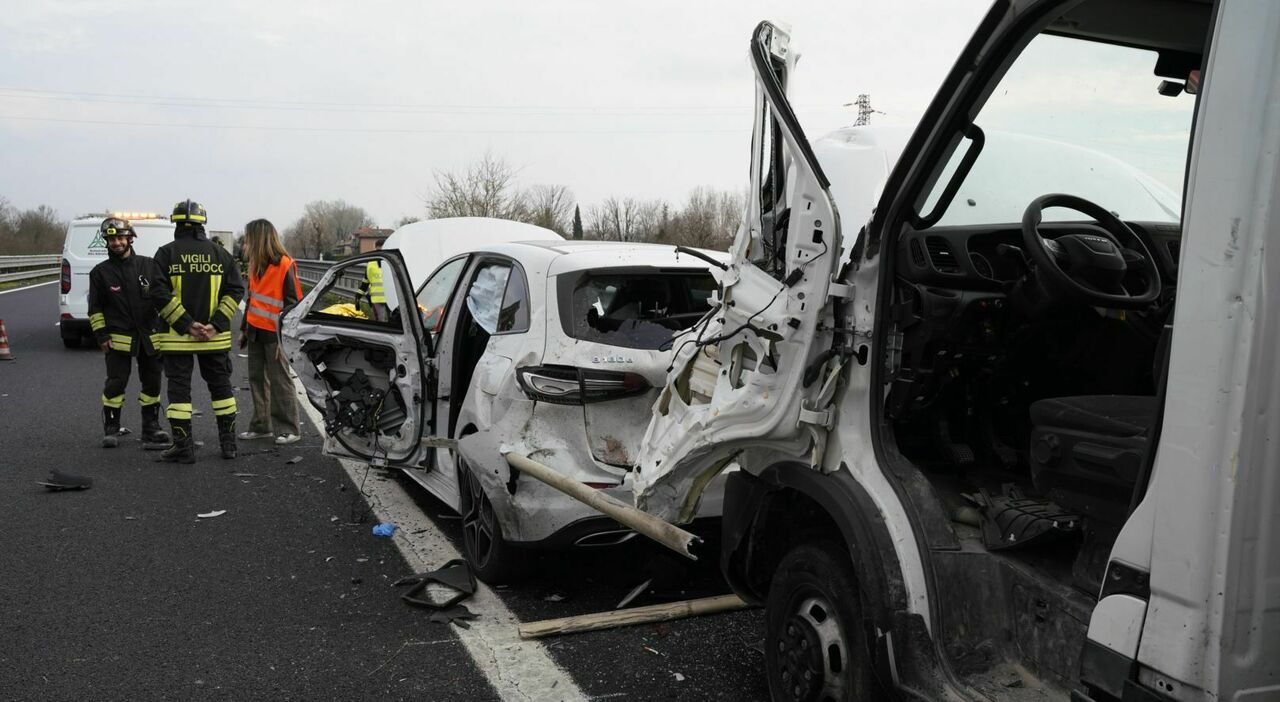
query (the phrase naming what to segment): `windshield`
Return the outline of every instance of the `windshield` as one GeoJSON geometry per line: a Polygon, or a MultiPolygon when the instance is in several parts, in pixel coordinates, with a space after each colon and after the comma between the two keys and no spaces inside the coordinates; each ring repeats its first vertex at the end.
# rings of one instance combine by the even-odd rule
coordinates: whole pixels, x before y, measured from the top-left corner
{"type": "MultiPolygon", "coordinates": [[[[1157,58],[1156,52],[1042,34],[1034,39],[1001,81],[975,121],[987,137],[985,146],[938,224],[945,225],[1008,223],[1020,221],[1027,205],[1035,198],[1052,192],[1080,195],[1131,221],[1180,222],[1181,196],[1194,101],[1193,95],[1164,96],[1157,92],[1161,79],[1153,73],[1157,58]]],[[[968,146],[963,141],[921,211],[930,212],[968,146]]],[[[1051,208],[1044,213],[1045,221],[1082,219],[1077,212],[1051,208]]]]}

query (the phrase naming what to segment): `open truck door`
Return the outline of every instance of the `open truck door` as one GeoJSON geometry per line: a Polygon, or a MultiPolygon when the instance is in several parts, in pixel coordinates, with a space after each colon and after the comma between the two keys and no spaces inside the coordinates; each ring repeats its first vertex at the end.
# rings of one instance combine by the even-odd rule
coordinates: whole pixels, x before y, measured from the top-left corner
{"type": "Polygon", "coordinates": [[[636,499],[642,510],[681,524],[692,519],[703,487],[747,447],[767,446],[802,454],[809,449],[812,463],[819,466],[832,420],[831,403],[840,355],[832,352],[830,296],[847,296],[850,288],[832,283],[842,249],[839,217],[827,181],[786,98],[787,79],[796,62],[785,30],[763,21],[752,34],[750,53],[756,81],[755,116],[747,213],[730,250],[731,261],[723,276],[717,309],[673,342],[674,361],[642,445],[636,499]]]}
{"type": "Polygon", "coordinates": [[[386,250],[337,262],[299,304],[281,314],[280,347],[302,383],[313,406],[324,414],[325,454],[366,461],[376,466],[416,467],[421,460],[428,460],[432,452],[423,448],[423,439],[431,433],[434,403],[429,374],[429,343],[403,260],[395,250],[386,250]]]}

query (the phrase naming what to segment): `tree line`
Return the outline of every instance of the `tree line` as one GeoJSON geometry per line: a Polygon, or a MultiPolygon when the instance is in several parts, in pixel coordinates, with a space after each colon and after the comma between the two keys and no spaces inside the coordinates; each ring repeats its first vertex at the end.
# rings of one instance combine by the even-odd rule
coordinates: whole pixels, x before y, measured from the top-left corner
{"type": "MultiPolygon", "coordinates": [[[[525,187],[519,183],[518,170],[502,158],[487,154],[464,170],[436,172],[432,189],[422,198],[425,218],[487,217],[519,221],[547,228],[568,239],[580,239],[673,244],[721,250],[727,249],[741,222],[744,205],[744,193],[701,187],[694,188],[681,203],[673,204],[665,200],[628,197],[608,197],[602,202],[582,207],[565,185],[537,184],[525,187]]],[[[287,248],[300,258],[321,258],[358,228],[377,226],[366,210],[341,200],[308,202],[302,215],[282,231],[287,248]]],[[[421,218],[407,215],[394,223],[394,229],[421,218]]]]}
{"type": "MultiPolygon", "coordinates": [[[[549,229],[568,239],[580,239],[660,243],[726,250],[742,221],[744,193],[704,187],[693,188],[682,202],[628,197],[608,197],[599,203],[581,206],[567,186],[548,184],[520,185],[518,169],[501,158],[488,154],[463,170],[436,172],[432,189],[422,198],[424,218],[491,217],[525,222],[549,229]]],[[[336,246],[358,229],[377,226],[373,217],[363,208],[340,199],[307,202],[300,217],[281,230],[288,249],[298,258],[313,259],[328,258],[336,246]]],[[[60,253],[68,223],[47,205],[20,211],[0,196],[0,255],[60,253]]],[[[404,216],[393,224],[393,229],[421,219],[416,216],[404,216]]]]}
{"type": "Polygon", "coordinates": [[[43,205],[30,209],[19,210],[11,205],[7,199],[0,197],[0,255],[28,255],[61,253],[68,222],[60,217],[53,208],[43,205]]]}

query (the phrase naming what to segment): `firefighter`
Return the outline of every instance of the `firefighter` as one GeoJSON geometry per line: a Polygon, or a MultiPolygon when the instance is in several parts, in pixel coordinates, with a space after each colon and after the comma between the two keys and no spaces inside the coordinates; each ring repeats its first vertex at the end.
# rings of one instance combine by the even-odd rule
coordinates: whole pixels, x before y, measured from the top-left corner
{"type": "MultiPolygon", "coordinates": [[[[162,430],[159,418],[162,363],[155,343],[164,328],[156,308],[171,314],[177,305],[169,293],[160,268],[153,259],[135,253],[131,246],[136,234],[129,221],[109,216],[101,222],[99,231],[107,246],[108,259],[97,264],[90,272],[88,302],[90,323],[98,343],[104,353],[107,375],[102,395],[103,413],[103,448],[114,448],[118,445],[125,392],[135,357],[141,386],[139,401],[141,406],[143,447],[148,450],[166,449],[170,443],[170,436],[162,430]]],[[[190,324],[190,319],[173,318],[183,328],[190,324]]]]}
{"type": "Polygon", "coordinates": [[[204,226],[207,220],[205,207],[189,199],[175,204],[170,219],[175,225],[175,239],[157,251],[156,262],[167,276],[180,310],[194,319],[187,334],[179,326],[171,326],[160,342],[168,388],[167,414],[173,435],[173,445],[161,456],[166,462],[195,463],[195,447],[192,434],[191,376],[197,363],[209,390],[218,431],[221,454],[224,459],[234,459],[237,452],[235,426],[237,408],[231,381],[231,325],[245,290],[241,275],[231,254],[208,239],[204,226]]]}

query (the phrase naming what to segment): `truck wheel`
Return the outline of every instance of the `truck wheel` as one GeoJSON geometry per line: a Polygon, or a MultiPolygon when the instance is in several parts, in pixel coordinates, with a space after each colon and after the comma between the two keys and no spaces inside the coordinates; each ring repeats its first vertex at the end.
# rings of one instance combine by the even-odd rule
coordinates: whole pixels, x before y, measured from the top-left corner
{"type": "Polygon", "coordinates": [[[481,484],[464,459],[459,456],[457,460],[457,471],[460,500],[459,509],[462,519],[463,555],[477,578],[490,585],[504,584],[517,579],[520,573],[520,555],[504,538],[492,504],[481,484]]]}
{"type": "Polygon", "coordinates": [[[865,630],[861,622],[858,589],[843,549],[832,543],[798,545],[783,558],[773,576],[767,601],[765,650],[766,674],[772,699],[800,702],[836,702],[880,699],[879,689],[875,688],[865,630]]]}

